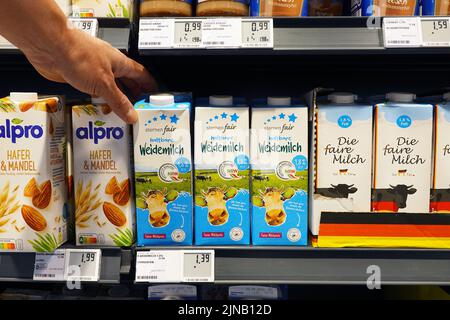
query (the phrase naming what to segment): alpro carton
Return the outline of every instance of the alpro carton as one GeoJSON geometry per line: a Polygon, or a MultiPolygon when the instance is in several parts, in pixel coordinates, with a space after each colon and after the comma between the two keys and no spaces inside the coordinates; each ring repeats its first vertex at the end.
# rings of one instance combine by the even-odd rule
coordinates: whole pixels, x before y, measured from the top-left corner
{"type": "Polygon", "coordinates": [[[210,100],[210,105],[196,107],[195,112],[195,202],[195,242],[199,245],[222,245],[245,244],[250,244],[249,184],[249,107],[232,106],[232,97],[222,96],[212,96],[210,100]]]}
{"type": "Polygon", "coordinates": [[[0,171],[0,250],[15,251],[53,251],[66,241],[66,221],[67,217],[66,206],[65,165],[64,161],[65,135],[63,103],[60,97],[40,97],[35,93],[11,93],[9,97],[0,100],[0,171]]]}
{"type": "Polygon", "coordinates": [[[132,246],[134,240],[134,204],[131,186],[130,133],[130,127],[119,118],[103,100],[93,99],[92,104],[77,105],[72,107],[74,167],[74,184],[76,241],[78,245],[132,246]]]}
{"type": "Polygon", "coordinates": [[[391,93],[387,95],[388,102],[375,105],[374,140],[374,158],[373,181],[372,210],[382,212],[401,212],[424,213],[429,212],[430,194],[430,181],[432,162],[433,106],[428,104],[414,104],[414,94],[400,93],[391,93]]]}
{"type": "Polygon", "coordinates": [[[174,103],[174,95],[154,95],[150,97],[150,102],[140,101],[135,106],[139,119],[133,128],[134,140],[135,181],[137,228],[137,241],[139,246],[152,245],[191,245],[193,240],[192,221],[192,171],[190,125],[190,103],[174,103]]]}
{"type": "Polygon", "coordinates": [[[269,97],[266,105],[252,107],[251,126],[252,130],[250,143],[251,149],[252,243],[256,245],[307,245],[308,194],[308,110],[305,106],[291,105],[291,98],[269,97]]]}
{"type": "Polygon", "coordinates": [[[313,235],[318,235],[321,216],[323,211],[344,212],[370,212],[371,199],[372,140],[373,106],[356,102],[356,96],[350,93],[334,93],[328,96],[329,101],[319,102],[315,111],[314,132],[315,136],[314,145],[314,166],[313,175],[314,193],[311,199],[312,203],[310,214],[310,228],[313,235]]]}
{"type": "Polygon", "coordinates": [[[434,167],[432,179],[432,183],[430,208],[431,212],[441,212],[450,213],[450,102],[450,93],[444,94],[444,100],[435,106],[434,129],[434,167]]]}

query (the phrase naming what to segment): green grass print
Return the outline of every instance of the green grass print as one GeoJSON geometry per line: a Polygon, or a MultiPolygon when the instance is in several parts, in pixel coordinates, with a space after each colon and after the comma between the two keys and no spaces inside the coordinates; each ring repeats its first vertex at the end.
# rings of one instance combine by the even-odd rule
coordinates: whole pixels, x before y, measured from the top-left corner
{"type": "Polygon", "coordinates": [[[268,187],[284,188],[291,187],[295,188],[296,190],[301,189],[307,192],[308,188],[308,174],[307,170],[303,171],[297,171],[296,175],[303,178],[303,179],[287,181],[282,180],[277,177],[273,170],[253,170],[252,173],[253,176],[261,176],[270,178],[267,182],[266,180],[261,181],[253,179],[252,182],[252,195],[260,195],[258,189],[263,191],[268,187]]]}
{"type": "Polygon", "coordinates": [[[196,170],[194,174],[195,186],[195,195],[200,195],[202,190],[207,191],[211,187],[234,187],[238,189],[244,189],[249,190],[249,170],[245,170],[239,171],[239,176],[242,176],[244,178],[237,180],[225,180],[221,178],[215,169],[202,169],[200,170],[196,170]],[[211,177],[211,181],[207,180],[206,181],[197,179],[195,179],[195,176],[207,176],[211,177]]]}

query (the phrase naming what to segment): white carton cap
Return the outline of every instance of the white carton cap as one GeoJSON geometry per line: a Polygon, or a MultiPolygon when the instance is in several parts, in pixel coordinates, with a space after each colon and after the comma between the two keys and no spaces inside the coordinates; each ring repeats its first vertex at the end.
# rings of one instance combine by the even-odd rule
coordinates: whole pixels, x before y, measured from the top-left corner
{"type": "Polygon", "coordinates": [[[232,106],[233,104],[233,97],[229,95],[214,95],[209,97],[209,104],[213,106],[232,106]]]}
{"type": "Polygon", "coordinates": [[[34,101],[38,100],[38,94],[34,92],[11,92],[10,94],[10,98],[12,101],[19,102],[34,101]]]}
{"type": "Polygon", "coordinates": [[[268,97],[267,100],[267,104],[270,106],[290,106],[291,104],[291,97],[268,97]]]}
{"type": "Polygon", "coordinates": [[[396,102],[405,103],[413,102],[415,100],[416,96],[416,95],[412,93],[396,92],[392,92],[387,94],[386,95],[386,99],[387,97],[388,101],[396,102]]]}
{"type": "Polygon", "coordinates": [[[329,95],[328,96],[328,100],[332,102],[332,103],[341,104],[350,104],[354,103],[357,98],[357,96],[351,93],[343,92],[336,92],[329,95]]]}
{"type": "Polygon", "coordinates": [[[450,92],[448,92],[443,95],[444,100],[449,101],[450,101],[450,92]]]}
{"type": "Polygon", "coordinates": [[[158,94],[154,95],[150,95],[149,101],[150,99],[150,104],[157,106],[169,106],[174,104],[175,103],[175,99],[173,95],[171,94],[158,94]]]}
{"type": "Polygon", "coordinates": [[[91,97],[91,100],[92,104],[106,104],[106,102],[103,98],[99,97],[91,97]]]}

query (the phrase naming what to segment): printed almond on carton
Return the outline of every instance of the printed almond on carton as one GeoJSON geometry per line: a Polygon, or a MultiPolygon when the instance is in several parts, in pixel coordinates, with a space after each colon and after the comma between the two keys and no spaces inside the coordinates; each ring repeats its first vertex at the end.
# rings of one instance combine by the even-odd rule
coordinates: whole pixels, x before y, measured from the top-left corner
{"type": "Polygon", "coordinates": [[[192,172],[190,126],[190,103],[174,103],[174,95],[152,95],[149,102],[141,101],[134,105],[140,119],[133,127],[134,141],[135,181],[136,193],[137,241],[139,246],[164,245],[191,245],[193,240],[192,223],[192,172]]]}
{"type": "Polygon", "coordinates": [[[375,105],[374,142],[374,158],[373,181],[372,210],[380,212],[397,212],[428,213],[430,206],[430,180],[432,164],[432,141],[433,119],[433,106],[426,104],[414,104],[414,94],[400,93],[391,93],[387,95],[388,102],[375,105]]]}
{"type": "Polygon", "coordinates": [[[252,232],[252,243],[256,245],[307,245],[308,195],[308,110],[305,106],[291,106],[290,98],[273,97],[268,99],[267,105],[253,107],[251,125],[252,131],[250,144],[251,148],[252,232]]]}
{"type": "Polygon", "coordinates": [[[15,251],[53,251],[67,240],[67,222],[64,151],[65,147],[65,139],[64,116],[62,99],[58,97],[45,97],[41,98],[35,93],[11,93],[9,97],[0,99],[0,173],[0,250],[15,251]]]}
{"type": "Polygon", "coordinates": [[[134,204],[130,186],[131,166],[129,155],[131,142],[130,127],[126,124],[114,113],[108,111],[109,107],[101,100],[93,100],[93,104],[72,106],[74,162],[74,174],[75,222],[77,245],[90,245],[131,246],[134,242],[134,204]]]}
{"type": "MultiPolygon", "coordinates": [[[[249,107],[222,107],[214,106],[211,102],[227,100],[227,97],[212,97],[209,107],[196,107],[195,113],[195,237],[197,245],[218,245],[249,244],[250,240],[249,189],[249,107]]],[[[228,105],[232,105],[232,100],[230,96],[230,100],[228,105]]]]}

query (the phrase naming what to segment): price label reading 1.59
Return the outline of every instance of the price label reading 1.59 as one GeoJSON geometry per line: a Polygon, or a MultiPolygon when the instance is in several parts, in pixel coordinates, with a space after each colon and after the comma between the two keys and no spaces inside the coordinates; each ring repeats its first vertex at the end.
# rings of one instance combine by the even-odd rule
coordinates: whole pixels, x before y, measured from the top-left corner
{"type": "Polygon", "coordinates": [[[247,48],[273,48],[273,19],[242,19],[242,47],[247,48]]]}
{"type": "Polygon", "coordinates": [[[202,21],[195,19],[186,20],[175,20],[175,29],[174,48],[202,48],[202,21]]]}
{"type": "Polygon", "coordinates": [[[96,19],[91,19],[75,18],[71,18],[70,21],[73,27],[77,29],[81,30],[89,34],[94,37],[97,37],[98,31],[98,20],[96,19]]]}
{"type": "Polygon", "coordinates": [[[450,46],[450,18],[422,18],[421,25],[422,23],[422,30],[423,46],[428,47],[437,47],[450,46]]]}

